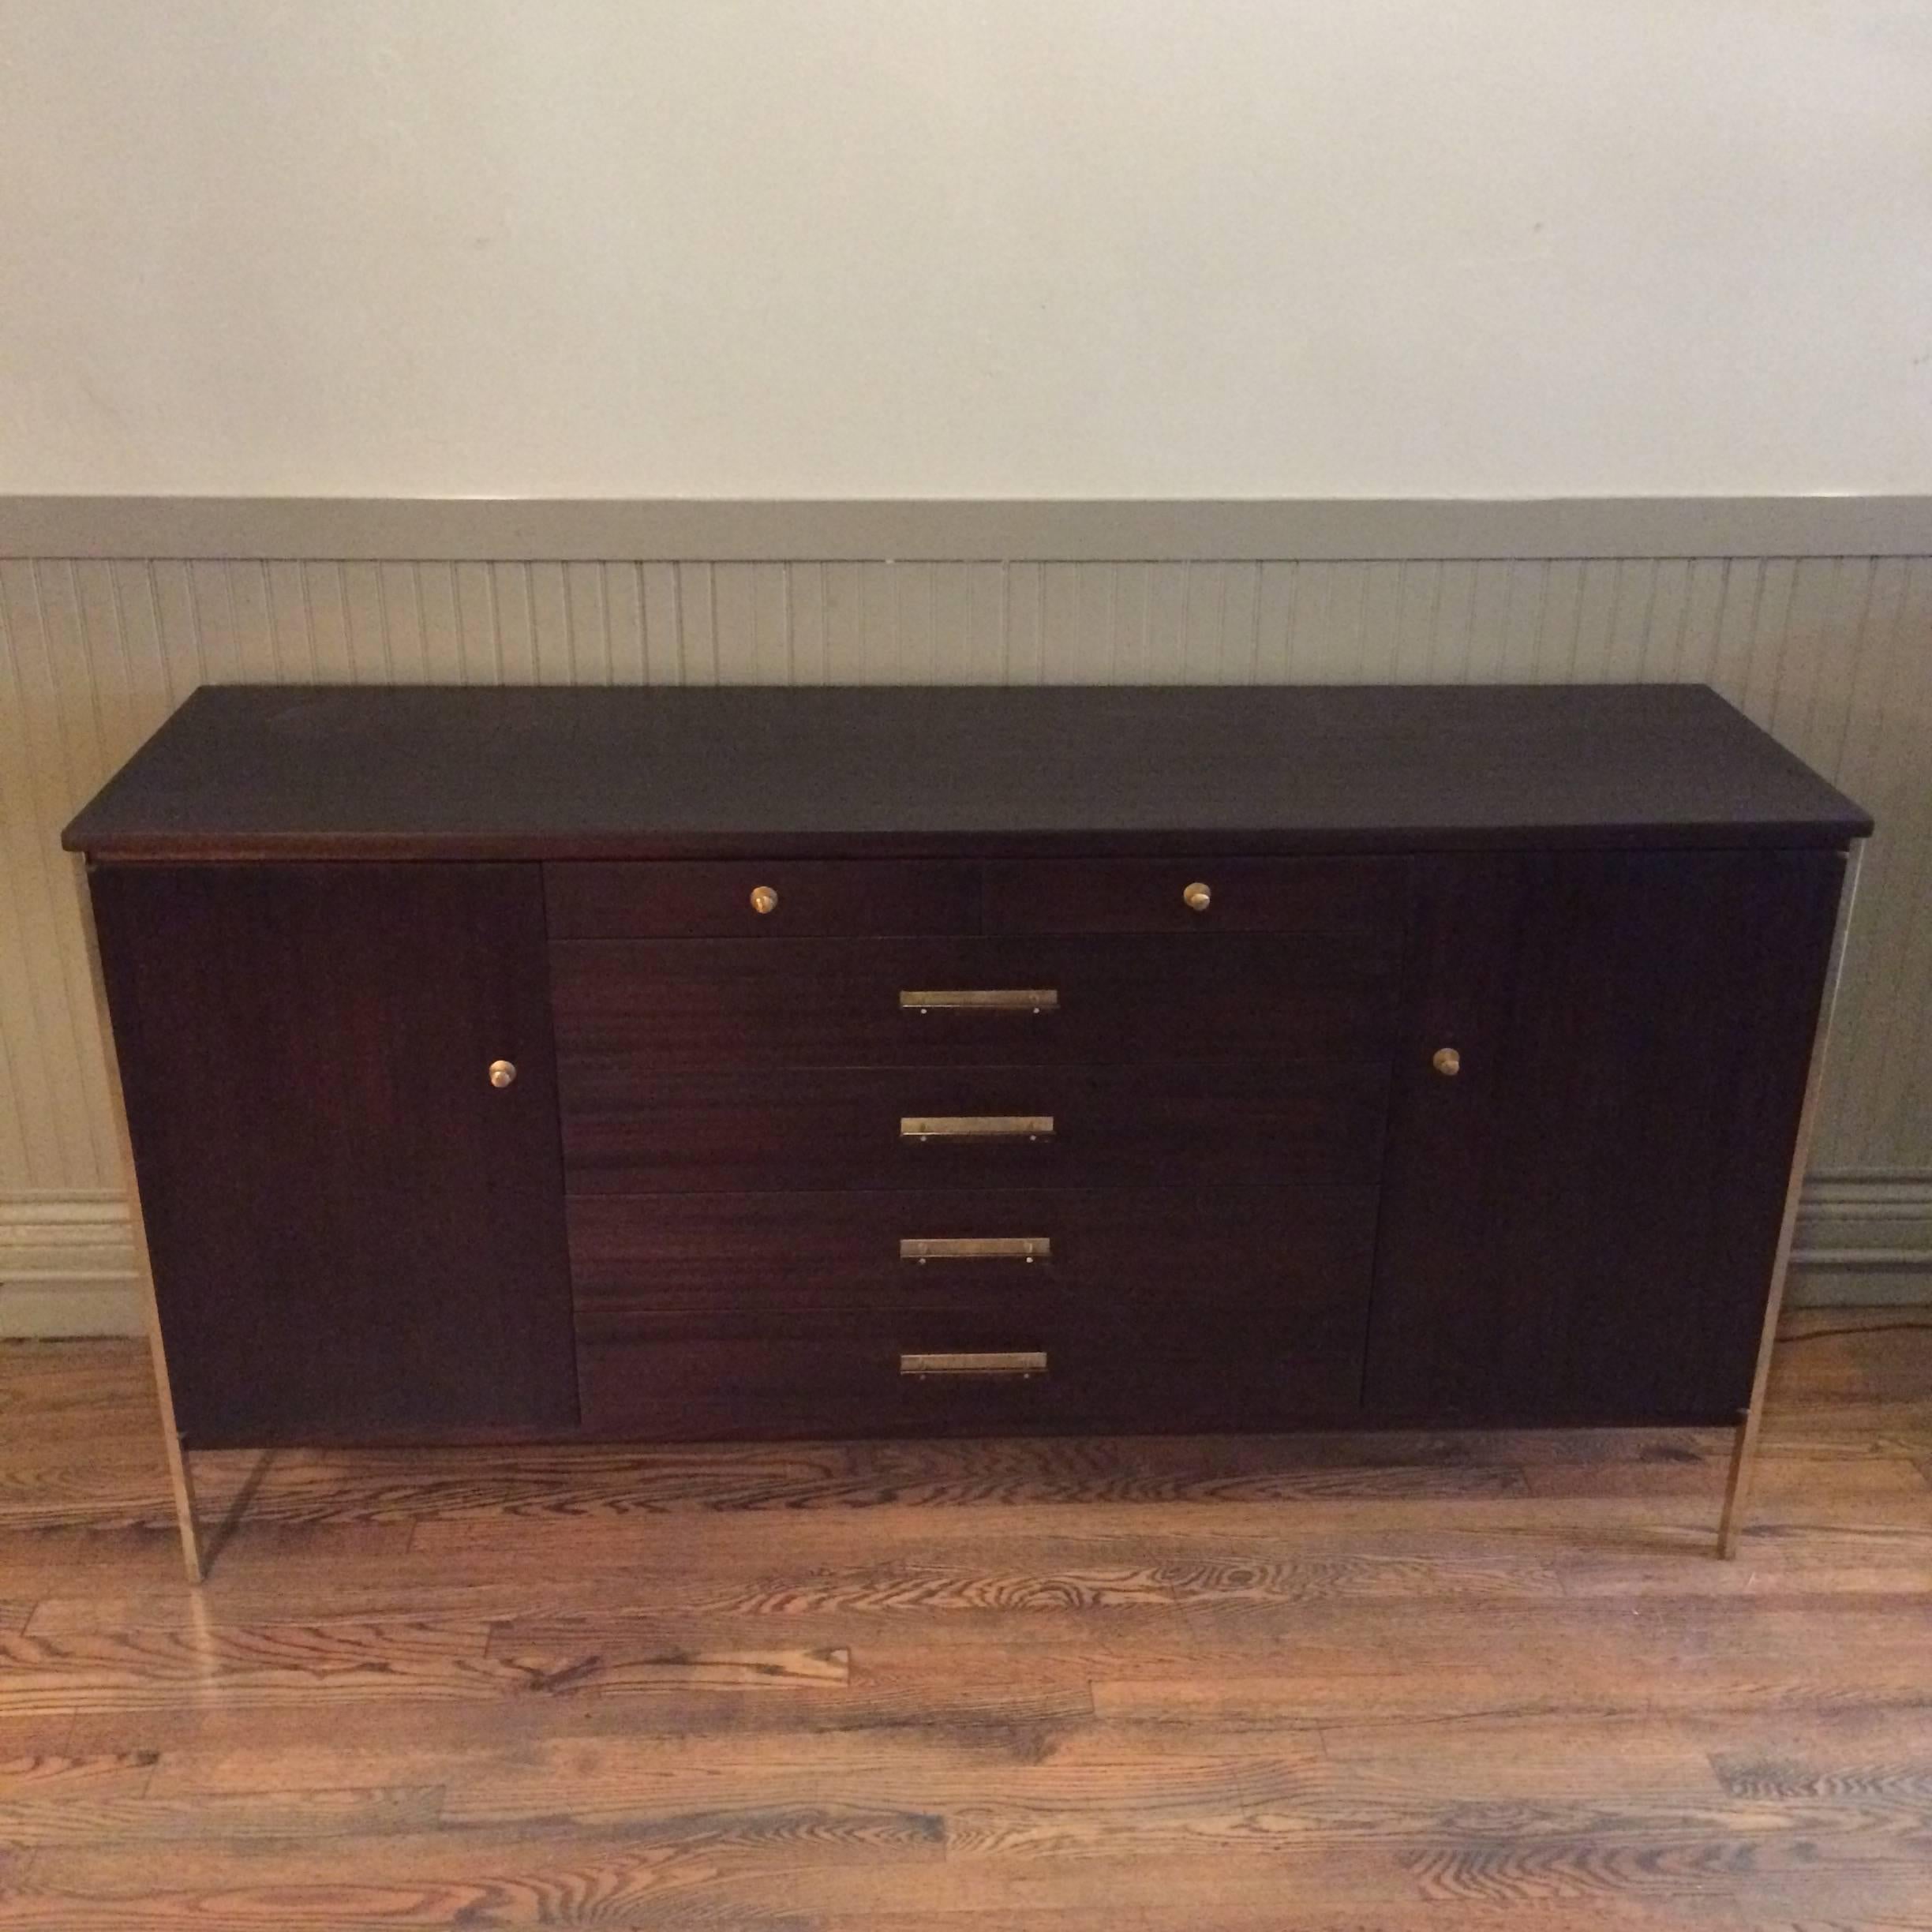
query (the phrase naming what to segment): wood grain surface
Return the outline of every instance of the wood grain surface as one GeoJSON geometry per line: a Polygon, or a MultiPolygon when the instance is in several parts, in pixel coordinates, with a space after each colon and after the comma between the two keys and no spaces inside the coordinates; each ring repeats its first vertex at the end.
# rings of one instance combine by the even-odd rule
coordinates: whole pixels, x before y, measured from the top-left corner
{"type": "Polygon", "coordinates": [[[1728,1422],[1747,1403],[1844,867],[1836,854],[1797,852],[1471,856],[1419,862],[1408,1038],[1398,1054],[1365,1406],[1385,1419],[1728,1422]],[[1460,1050],[1458,1076],[1440,1078],[1430,1056],[1443,1043],[1460,1050]]]}
{"type": "Polygon", "coordinates": [[[1399,930],[1391,927],[1378,947],[1347,938],[1233,934],[804,941],[748,945],[736,941],[560,942],[550,949],[559,1051],[567,1064],[599,1068],[603,1082],[728,1067],[855,1067],[1091,1064],[1365,1058],[1387,1054],[1393,1038],[1399,930]],[[904,1005],[901,993],[919,989],[1037,989],[1054,995],[1042,1010],[954,1009],[904,1005]]]}
{"type": "Polygon", "coordinates": [[[1158,1065],[842,1068],[781,1066],[680,1075],[654,1074],[620,1055],[575,1052],[566,1038],[559,1062],[566,1189],[572,1194],[865,1189],[1373,1185],[1381,1165],[1389,1061],[1208,1062],[1158,1065]],[[912,1139],[900,1129],[907,1117],[1052,1117],[1051,1135],[912,1139]]]}
{"type": "Polygon", "coordinates": [[[198,1458],[217,1559],[200,1592],[179,1580],[144,1357],[133,1343],[12,1344],[0,1358],[0,1927],[316,1929],[534,1924],[815,1932],[1924,1932],[1932,1912],[1932,1325],[1893,1309],[1790,1316],[1766,1429],[1759,1503],[1739,1563],[1711,1556],[1727,1443],[1719,1432],[1652,1430],[228,1453],[198,1458]]]}
{"type": "Polygon", "coordinates": [[[1245,853],[1597,844],[1840,844],[1871,830],[1870,818],[1709,689],[1698,685],[1192,687],[556,688],[260,687],[203,685],[65,829],[66,844],[101,857],[474,857],[754,859],[1245,853]]]}
{"type": "Polygon", "coordinates": [[[574,1428],[577,1408],[540,879],[528,866],[99,867],[90,881],[179,1426],[191,1447],[574,1428]],[[485,1071],[500,1057],[515,1062],[514,1087],[498,1091],[485,1071]]]}

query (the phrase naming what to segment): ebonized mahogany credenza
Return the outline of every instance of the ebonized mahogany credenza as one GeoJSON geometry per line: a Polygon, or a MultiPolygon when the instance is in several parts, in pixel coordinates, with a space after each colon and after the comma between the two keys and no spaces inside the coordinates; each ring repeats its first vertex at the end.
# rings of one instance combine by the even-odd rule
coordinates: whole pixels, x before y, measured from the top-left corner
{"type": "Polygon", "coordinates": [[[138,1185],[185,1541],[197,1564],[185,1449],[294,1443],[1567,1425],[1736,1425],[1742,1479],[1785,1257],[1848,859],[1867,815],[1703,687],[201,689],[76,818],[138,1185]]]}

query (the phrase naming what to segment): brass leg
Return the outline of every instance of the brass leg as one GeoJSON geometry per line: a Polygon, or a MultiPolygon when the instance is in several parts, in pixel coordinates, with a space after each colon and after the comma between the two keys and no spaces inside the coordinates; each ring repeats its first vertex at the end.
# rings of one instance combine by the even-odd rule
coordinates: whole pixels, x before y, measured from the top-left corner
{"type": "Polygon", "coordinates": [[[179,1436],[139,1192],[85,867],[77,867],[80,911],[92,978],[110,1103],[129,1204],[130,1226],[144,1305],[144,1315],[159,1408],[163,1447],[185,1568],[191,1582],[202,1582],[204,1569],[189,1457],[179,1436]]]}
{"type": "Polygon", "coordinates": [[[1812,1049],[1748,1406],[1743,1412],[1736,1432],[1718,1535],[1718,1556],[1725,1559],[1735,1559],[1743,1526],[1775,1342],[1783,1305],[1799,1207],[1816,1118],[1832,1018],[1842,974],[1846,938],[1854,905],[1863,856],[1863,843],[1853,844],[1840,897],[1823,997],[1812,1049]]]}
{"type": "Polygon", "coordinates": [[[1760,1408],[1754,1396],[1753,1406],[1742,1412],[1734,1436],[1720,1527],[1718,1554],[1726,1560],[1735,1558],[1742,1526],[1741,1507],[1747,1486],[1747,1473],[1754,1456],[1760,1408]]]}
{"type": "MultiPolygon", "coordinates": [[[[161,1398],[163,1416],[163,1435],[173,1500],[185,1571],[191,1583],[200,1584],[206,1573],[206,1559],[200,1533],[193,1474],[188,1453],[174,1427],[171,1394],[163,1392],[161,1398]]],[[[150,1357],[159,1362],[162,1354],[158,1327],[150,1327],[150,1357]]],[[[161,1387],[159,1379],[161,1370],[157,1368],[157,1387],[161,1387]]]]}

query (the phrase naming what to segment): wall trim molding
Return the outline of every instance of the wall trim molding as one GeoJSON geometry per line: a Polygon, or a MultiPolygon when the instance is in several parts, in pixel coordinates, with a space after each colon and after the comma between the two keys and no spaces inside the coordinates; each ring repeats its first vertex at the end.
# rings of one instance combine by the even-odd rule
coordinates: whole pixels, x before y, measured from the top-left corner
{"type": "Polygon", "coordinates": [[[137,1260],[126,1203],[118,1193],[44,1192],[0,1195],[0,1339],[140,1334],[143,1331],[137,1260]]]}
{"type": "Polygon", "coordinates": [[[1791,1298],[1798,1305],[1932,1302],[1932,1172],[1818,1178],[1808,1183],[1802,1196],[1794,1255],[1791,1298]]]}
{"type": "Polygon", "coordinates": [[[1932,555],[1932,495],[1326,500],[658,500],[0,495],[0,556],[373,560],[1084,561],[1889,556],[1932,555]]]}
{"type": "MultiPolygon", "coordinates": [[[[0,1193],[0,1339],[142,1333],[137,1265],[125,1202],[114,1192],[0,1193]]],[[[1807,1184],[1801,1205],[1790,1297],[1794,1306],[1883,1303],[1932,1305],[1932,1173],[1821,1178],[1807,1184]]]]}

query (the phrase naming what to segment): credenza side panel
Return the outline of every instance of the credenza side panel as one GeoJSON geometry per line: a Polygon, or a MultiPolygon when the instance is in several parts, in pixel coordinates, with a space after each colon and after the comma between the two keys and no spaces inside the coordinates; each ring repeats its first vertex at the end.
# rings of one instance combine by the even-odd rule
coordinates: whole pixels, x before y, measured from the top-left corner
{"type": "Polygon", "coordinates": [[[1368,1412],[1391,1418],[1598,1422],[1733,1421],[1747,1397],[1844,868],[1837,851],[1722,851],[1436,856],[1415,866],[1407,1014],[1394,1088],[1365,1391],[1368,1412]],[[1432,1063],[1443,1046],[1461,1058],[1453,1076],[1432,1063]]]}
{"type": "Polygon", "coordinates": [[[179,1422],[191,1447],[574,1428],[577,1404],[541,882],[535,864],[338,864],[98,867],[91,885],[179,1422]],[[516,1068],[512,1084],[492,1087],[488,1069],[500,1058],[516,1068]]]}

